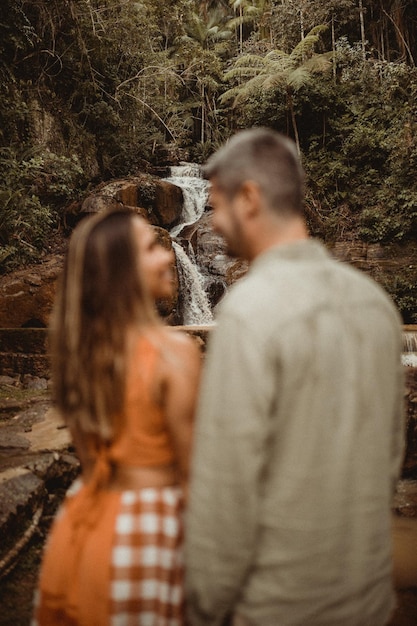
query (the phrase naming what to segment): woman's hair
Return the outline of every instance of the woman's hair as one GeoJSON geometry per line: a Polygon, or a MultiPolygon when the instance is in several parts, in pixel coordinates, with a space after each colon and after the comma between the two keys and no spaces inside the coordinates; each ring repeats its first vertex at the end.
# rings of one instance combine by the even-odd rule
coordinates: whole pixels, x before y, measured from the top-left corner
{"type": "Polygon", "coordinates": [[[209,179],[215,178],[218,185],[229,198],[233,198],[245,181],[251,180],[257,183],[270,209],[283,217],[304,216],[303,200],[304,196],[304,172],[300,162],[294,142],[287,137],[267,128],[260,127],[238,132],[221,148],[208,159],[207,163],[203,168],[203,175],[209,179]]]}
{"type": "Polygon", "coordinates": [[[111,440],[116,430],[115,418],[120,411],[124,401],[127,346],[127,330],[133,326],[156,324],[157,320],[152,301],[145,288],[140,271],[140,250],[134,236],[134,220],[139,219],[134,212],[124,210],[97,215],[83,220],[74,231],[71,239],[51,320],[51,349],[54,400],[69,425],[81,432],[92,434],[105,441],[111,440]]]}

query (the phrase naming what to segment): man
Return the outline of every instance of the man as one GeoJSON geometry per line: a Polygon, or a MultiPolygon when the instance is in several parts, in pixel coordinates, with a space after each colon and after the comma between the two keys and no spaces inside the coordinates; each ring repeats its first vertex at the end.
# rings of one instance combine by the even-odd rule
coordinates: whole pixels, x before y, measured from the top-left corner
{"type": "Polygon", "coordinates": [[[204,173],[210,181],[214,229],[224,235],[231,252],[250,261],[248,274],[234,285],[221,304],[209,347],[197,421],[186,543],[186,560],[190,625],[194,626],[230,624],[248,626],[382,626],[388,622],[394,606],[391,554],[391,500],[401,465],[403,446],[401,352],[401,322],[394,306],[379,285],[355,269],[334,260],[321,243],[309,238],[303,212],[303,173],[293,142],[267,129],[253,129],[239,134],[209,160],[204,173]]]}

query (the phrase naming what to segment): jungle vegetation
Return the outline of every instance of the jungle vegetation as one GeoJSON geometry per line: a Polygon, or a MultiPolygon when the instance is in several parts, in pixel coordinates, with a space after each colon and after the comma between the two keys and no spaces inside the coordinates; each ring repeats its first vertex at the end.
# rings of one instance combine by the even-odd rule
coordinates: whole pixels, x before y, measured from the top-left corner
{"type": "MultiPolygon", "coordinates": [[[[368,242],[405,246],[417,238],[417,4],[412,0],[243,0],[204,1],[181,0],[1,0],[0,11],[0,272],[5,272],[41,256],[60,221],[62,209],[92,185],[103,180],[136,172],[145,163],[157,165],[173,163],[181,159],[201,161],[238,129],[256,125],[268,126],[294,137],[308,176],[307,206],[313,232],[328,241],[353,238],[368,242]]],[[[416,267],[412,265],[387,285],[408,322],[417,322],[416,267]]]]}

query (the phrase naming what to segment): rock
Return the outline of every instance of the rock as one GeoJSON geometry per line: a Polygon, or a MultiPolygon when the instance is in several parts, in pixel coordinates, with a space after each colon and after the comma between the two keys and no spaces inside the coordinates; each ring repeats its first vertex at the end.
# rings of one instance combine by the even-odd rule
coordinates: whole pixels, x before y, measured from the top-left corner
{"type": "Polygon", "coordinates": [[[48,387],[48,382],[46,378],[42,378],[28,374],[24,374],[22,381],[23,387],[27,389],[38,390],[46,390],[48,387]]]}
{"type": "Polygon", "coordinates": [[[156,304],[159,315],[163,318],[166,323],[170,325],[178,325],[181,321],[178,316],[179,306],[179,300],[180,296],[179,289],[179,284],[178,271],[176,266],[175,257],[173,250],[171,237],[165,229],[155,226],[154,228],[156,232],[158,243],[168,250],[171,251],[173,260],[174,285],[174,289],[172,297],[158,300],[156,304]]]}
{"type": "Polygon", "coordinates": [[[206,281],[206,288],[212,308],[216,306],[225,293],[228,287],[246,273],[248,266],[246,261],[230,257],[227,253],[227,246],[223,237],[214,232],[211,225],[212,215],[212,210],[206,210],[196,223],[183,229],[179,237],[185,249],[190,245],[198,262],[199,268],[206,281]]]}
{"type": "Polygon", "coordinates": [[[407,444],[403,466],[403,477],[417,478],[417,367],[404,367],[405,379],[405,408],[407,424],[407,444]]]}
{"type": "Polygon", "coordinates": [[[29,268],[16,271],[0,277],[0,328],[39,327],[47,327],[56,289],[56,280],[63,267],[63,255],[56,255],[45,258],[42,263],[29,268]]]}
{"type": "Polygon", "coordinates": [[[167,181],[161,179],[156,182],[155,196],[155,200],[153,208],[153,212],[156,216],[158,220],[158,225],[170,229],[179,223],[182,211],[183,201],[183,192],[179,187],[167,181]]]}
{"type": "Polygon", "coordinates": [[[45,488],[44,481],[27,470],[22,469],[20,472],[16,472],[8,478],[4,475],[0,477],[0,526],[3,539],[0,556],[6,560],[6,566],[9,566],[7,555],[12,548],[14,543],[21,537],[22,531],[29,523],[38,507],[41,506],[45,496],[45,488]]]}
{"type": "Polygon", "coordinates": [[[20,382],[20,381],[18,376],[14,376],[0,375],[0,386],[17,386],[20,382]]]}
{"type": "Polygon", "coordinates": [[[45,454],[37,457],[36,461],[26,467],[13,468],[2,473],[0,477],[0,527],[3,540],[0,549],[0,578],[6,576],[15,566],[28,543],[35,533],[39,533],[41,523],[44,527],[47,520],[51,520],[67,488],[77,475],[79,471],[79,460],[73,455],[63,455],[45,454]]]}
{"type": "Polygon", "coordinates": [[[407,479],[409,480],[400,479],[397,484],[394,500],[394,510],[399,514],[405,517],[417,517],[417,480],[407,479]]]}
{"type": "Polygon", "coordinates": [[[416,302],[417,266],[417,248],[414,241],[402,243],[389,243],[385,244],[356,241],[347,239],[329,244],[329,248],[337,259],[347,262],[361,270],[377,281],[391,296],[401,313],[404,324],[417,324],[416,302]]]}
{"type": "Polygon", "coordinates": [[[3,427],[0,440],[0,451],[2,455],[6,454],[10,454],[17,450],[27,450],[30,448],[30,444],[27,438],[24,437],[13,430],[9,430],[5,427],[3,427]]]}
{"type": "Polygon", "coordinates": [[[19,375],[29,374],[33,376],[38,376],[42,378],[48,378],[50,368],[49,359],[47,355],[48,349],[47,345],[48,341],[47,329],[43,328],[0,328],[0,374],[12,377],[16,377],[17,372],[19,375]]]}
{"type": "Polygon", "coordinates": [[[112,196],[101,193],[102,194],[91,195],[86,198],[82,203],[80,209],[80,213],[97,213],[101,212],[105,210],[114,210],[123,205],[119,200],[112,196]]]}
{"type": "MultiPolygon", "coordinates": [[[[183,194],[181,189],[168,181],[163,180],[149,174],[140,174],[124,179],[114,180],[98,187],[93,193],[86,198],[78,208],[80,213],[94,213],[123,206],[132,208],[148,220],[151,224],[168,229],[179,223],[182,211],[183,201],[183,194]]],[[[71,204],[66,213],[72,215],[77,212],[77,207],[71,204]]]]}

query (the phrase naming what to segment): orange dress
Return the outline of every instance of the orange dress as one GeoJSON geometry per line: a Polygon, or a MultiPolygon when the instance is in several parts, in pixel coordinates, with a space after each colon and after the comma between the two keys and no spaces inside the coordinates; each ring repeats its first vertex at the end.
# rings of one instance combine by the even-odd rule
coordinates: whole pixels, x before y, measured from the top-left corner
{"type": "Polygon", "coordinates": [[[41,626],[100,626],[115,624],[161,626],[179,626],[183,623],[184,601],[183,597],[182,520],[183,498],[180,486],[122,491],[107,488],[113,464],[149,467],[174,463],[174,454],[163,412],[153,399],[150,390],[159,351],[149,339],[141,337],[138,341],[132,364],[127,374],[126,405],[121,418],[123,425],[119,437],[109,446],[101,446],[96,452],[95,464],[90,480],[69,491],[52,528],[45,550],[41,569],[33,622],[41,626]]]}

